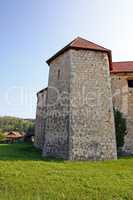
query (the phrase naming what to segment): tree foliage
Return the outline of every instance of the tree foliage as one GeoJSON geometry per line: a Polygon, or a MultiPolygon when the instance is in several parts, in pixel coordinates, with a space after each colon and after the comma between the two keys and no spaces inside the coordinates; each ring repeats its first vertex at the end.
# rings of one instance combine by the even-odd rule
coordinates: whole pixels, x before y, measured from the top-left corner
{"type": "Polygon", "coordinates": [[[6,116],[7,117],[0,117],[0,128],[2,132],[15,131],[24,132],[28,134],[29,133],[34,133],[34,127],[35,125],[34,120],[24,119],[14,117],[10,117],[6,116]]]}
{"type": "Polygon", "coordinates": [[[4,136],[3,132],[0,131],[0,141],[3,141],[5,138],[5,134],[4,136]]]}
{"type": "Polygon", "coordinates": [[[124,138],[127,133],[126,130],[127,130],[126,121],[126,120],[123,115],[118,109],[114,108],[114,112],[115,126],[116,135],[117,149],[118,151],[123,147],[124,143],[124,138]]]}

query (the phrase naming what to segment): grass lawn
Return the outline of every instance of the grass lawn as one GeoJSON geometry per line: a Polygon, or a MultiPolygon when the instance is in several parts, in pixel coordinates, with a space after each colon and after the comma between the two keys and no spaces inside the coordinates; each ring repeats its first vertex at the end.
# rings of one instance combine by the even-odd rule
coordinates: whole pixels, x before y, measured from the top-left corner
{"type": "Polygon", "coordinates": [[[67,200],[133,200],[133,157],[125,158],[120,159],[116,161],[88,162],[76,162],[53,160],[43,160],[40,153],[36,150],[29,144],[15,144],[11,145],[0,145],[0,200],[67,200]]]}

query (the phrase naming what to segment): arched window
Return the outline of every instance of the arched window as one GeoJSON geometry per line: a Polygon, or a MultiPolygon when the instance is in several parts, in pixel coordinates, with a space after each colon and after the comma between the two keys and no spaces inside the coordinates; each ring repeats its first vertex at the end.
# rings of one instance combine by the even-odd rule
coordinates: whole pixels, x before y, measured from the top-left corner
{"type": "Polygon", "coordinates": [[[58,71],[57,79],[59,80],[60,78],[60,68],[58,71]]]}

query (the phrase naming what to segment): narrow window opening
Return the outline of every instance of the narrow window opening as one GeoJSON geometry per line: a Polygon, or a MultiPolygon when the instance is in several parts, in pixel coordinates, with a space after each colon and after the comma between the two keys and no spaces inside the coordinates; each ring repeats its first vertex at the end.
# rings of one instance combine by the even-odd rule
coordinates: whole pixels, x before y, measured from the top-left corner
{"type": "Polygon", "coordinates": [[[59,81],[60,78],[60,68],[58,71],[58,76],[57,77],[59,81]]]}
{"type": "Polygon", "coordinates": [[[133,80],[128,80],[128,86],[129,88],[133,88],[133,80]]]}

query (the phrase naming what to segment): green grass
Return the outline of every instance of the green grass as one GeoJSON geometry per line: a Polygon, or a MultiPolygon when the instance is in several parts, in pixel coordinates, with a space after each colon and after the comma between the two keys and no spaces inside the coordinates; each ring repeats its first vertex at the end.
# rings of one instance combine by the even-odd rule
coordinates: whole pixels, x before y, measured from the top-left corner
{"type": "Polygon", "coordinates": [[[88,162],[74,162],[59,160],[43,160],[39,151],[35,150],[30,144],[15,144],[11,145],[0,145],[0,200],[133,200],[133,157],[123,158],[116,161],[88,162]]]}

